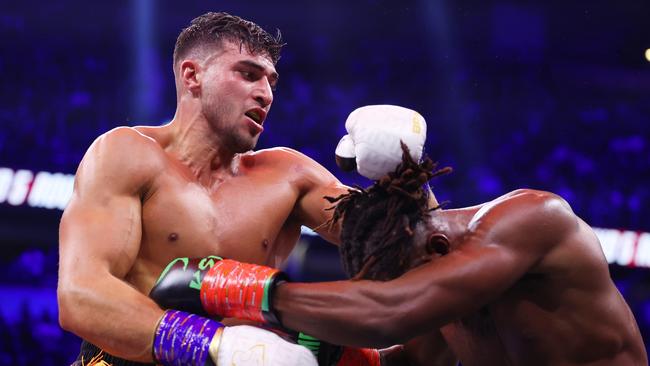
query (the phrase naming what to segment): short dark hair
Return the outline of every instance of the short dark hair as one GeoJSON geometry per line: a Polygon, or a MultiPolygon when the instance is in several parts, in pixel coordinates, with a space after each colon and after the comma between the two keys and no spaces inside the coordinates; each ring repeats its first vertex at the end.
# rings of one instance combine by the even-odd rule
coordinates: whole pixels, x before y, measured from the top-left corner
{"type": "Polygon", "coordinates": [[[240,47],[245,45],[250,53],[257,54],[267,54],[275,66],[280,57],[280,52],[283,45],[280,32],[278,29],[275,38],[255,23],[224,12],[209,12],[193,19],[188,27],[182,30],[176,41],[173,56],[174,65],[191,50],[198,46],[209,44],[220,46],[225,41],[240,42],[240,47]]]}
{"type": "Polygon", "coordinates": [[[425,157],[420,164],[413,160],[406,145],[402,144],[403,155],[402,161],[395,170],[382,177],[367,189],[357,188],[349,190],[347,194],[336,197],[324,197],[333,204],[337,202],[330,224],[335,224],[342,216],[341,244],[339,248],[344,269],[349,277],[358,279],[389,280],[399,276],[408,270],[415,226],[428,216],[429,212],[440,207],[428,208],[428,190],[424,186],[431,178],[452,172],[450,167],[436,170],[437,164],[425,157]]]}

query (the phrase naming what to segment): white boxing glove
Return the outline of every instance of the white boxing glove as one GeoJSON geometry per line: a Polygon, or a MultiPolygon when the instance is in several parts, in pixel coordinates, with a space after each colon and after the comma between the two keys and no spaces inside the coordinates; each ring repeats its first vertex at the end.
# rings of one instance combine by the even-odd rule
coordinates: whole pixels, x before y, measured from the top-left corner
{"type": "Polygon", "coordinates": [[[211,358],[217,366],[293,366],[297,365],[314,366],[318,365],[317,361],[310,351],[305,347],[286,341],[274,333],[254,326],[241,325],[237,326],[224,327],[220,341],[211,343],[209,352],[211,358]]]}
{"type": "Polygon", "coordinates": [[[352,170],[356,161],[356,169],[362,175],[373,180],[377,180],[389,172],[393,171],[402,160],[401,140],[408,146],[412,158],[417,162],[421,158],[426,137],[426,123],[423,117],[415,111],[403,107],[391,105],[371,105],[357,108],[347,118],[345,125],[348,135],[343,137],[336,148],[337,163],[343,170],[352,170]]]}

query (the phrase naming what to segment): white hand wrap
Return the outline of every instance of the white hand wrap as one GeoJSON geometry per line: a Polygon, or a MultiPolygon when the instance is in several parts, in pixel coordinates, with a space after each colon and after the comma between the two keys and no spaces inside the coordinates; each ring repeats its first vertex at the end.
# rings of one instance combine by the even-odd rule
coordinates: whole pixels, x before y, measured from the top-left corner
{"type": "Polygon", "coordinates": [[[339,143],[336,150],[336,155],[343,158],[356,158],[357,171],[365,177],[375,180],[395,169],[401,161],[402,155],[400,140],[408,146],[412,157],[416,162],[421,158],[426,137],[426,122],[420,114],[412,110],[402,107],[390,105],[372,105],[362,107],[355,110],[348,116],[345,126],[348,133],[339,143]]]}
{"type": "Polygon", "coordinates": [[[210,347],[210,354],[217,366],[292,366],[296,365],[317,366],[318,364],[315,358],[307,348],[286,341],[274,333],[254,326],[241,325],[239,326],[225,327],[219,343],[210,347]]]}

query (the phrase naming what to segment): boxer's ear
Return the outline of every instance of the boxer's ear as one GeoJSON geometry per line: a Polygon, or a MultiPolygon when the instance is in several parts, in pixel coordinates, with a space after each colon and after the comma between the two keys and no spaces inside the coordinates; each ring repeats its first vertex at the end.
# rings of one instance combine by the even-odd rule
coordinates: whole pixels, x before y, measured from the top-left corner
{"type": "Polygon", "coordinates": [[[180,69],[180,75],[181,81],[185,88],[194,94],[199,90],[200,86],[200,76],[198,75],[199,67],[198,63],[193,60],[187,59],[181,62],[179,67],[180,69]]]}
{"type": "Polygon", "coordinates": [[[425,246],[427,253],[433,256],[440,256],[445,255],[449,253],[449,240],[444,234],[440,233],[432,233],[428,238],[425,246]]]}

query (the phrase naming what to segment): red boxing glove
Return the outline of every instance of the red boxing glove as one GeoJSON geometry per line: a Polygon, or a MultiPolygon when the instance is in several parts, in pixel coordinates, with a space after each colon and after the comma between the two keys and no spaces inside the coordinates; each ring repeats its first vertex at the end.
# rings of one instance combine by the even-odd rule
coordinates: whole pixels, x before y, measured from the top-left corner
{"type": "Polygon", "coordinates": [[[287,279],[283,272],[273,268],[225,259],[216,263],[204,276],[201,284],[200,297],[203,309],[210,314],[225,317],[232,317],[266,323],[281,327],[280,321],[272,306],[271,302],[274,290],[278,283],[287,279]]]}

